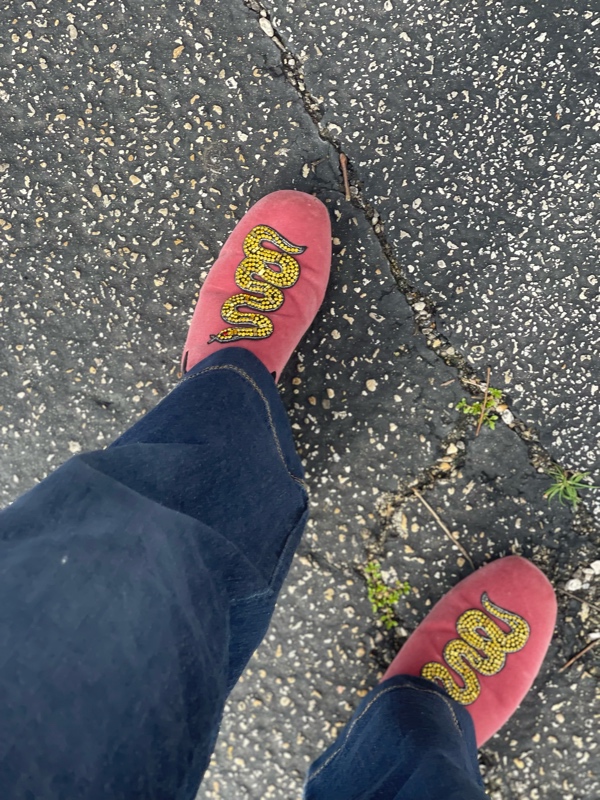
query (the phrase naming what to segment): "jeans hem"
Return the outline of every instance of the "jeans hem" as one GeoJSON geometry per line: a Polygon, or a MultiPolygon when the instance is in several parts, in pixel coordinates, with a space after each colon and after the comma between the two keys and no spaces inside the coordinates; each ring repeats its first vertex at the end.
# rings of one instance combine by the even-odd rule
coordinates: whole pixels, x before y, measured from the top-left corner
{"type": "Polygon", "coordinates": [[[431,694],[440,699],[445,703],[451,715],[454,725],[461,736],[463,735],[463,731],[453,708],[451,699],[447,697],[433,684],[431,689],[420,686],[416,686],[412,683],[397,684],[385,687],[386,681],[375,688],[376,694],[356,718],[351,720],[344,742],[324,763],[320,765],[316,771],[307,777],[304,786],[305,790],[309,787],[310,783],[343,752],[346,747],[354,729],[359,722],[367,715],[380,699],[395,691],[404,690],[414,691],[424,693],[431,694]]]}

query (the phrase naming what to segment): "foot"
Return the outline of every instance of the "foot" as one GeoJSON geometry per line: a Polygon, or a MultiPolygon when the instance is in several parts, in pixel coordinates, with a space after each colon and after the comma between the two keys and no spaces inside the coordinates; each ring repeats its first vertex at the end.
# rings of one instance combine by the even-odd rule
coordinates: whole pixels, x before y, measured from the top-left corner
{"type": "Polygon", "coordinates": [[[281,190],[263,197],[249,210],[231,233],[202,286],[182,355],[182,369],[184,373],[217,349],[234,346],[243,347],[253,352],[277,380],[290,356],[313,320],[323,300],[329,277],[331,261],[331,228],[327,209],[319,200],[308,194],[292,190],[281,190]]]}
{"type": "Polygon", "coordinates": [[[519,706],[538,673],[552,637],[556,616],[557,605],[553,588],[541,571],[530,562],[518,556],[509,556],[486,565],[459,583],[441,599],[409,638],[388,669],[382,680],[403,674],[423,677],[438,684],[455,700],[465,706],[473,718],[478,746],[482,744],[504,724],[519,706]]]}

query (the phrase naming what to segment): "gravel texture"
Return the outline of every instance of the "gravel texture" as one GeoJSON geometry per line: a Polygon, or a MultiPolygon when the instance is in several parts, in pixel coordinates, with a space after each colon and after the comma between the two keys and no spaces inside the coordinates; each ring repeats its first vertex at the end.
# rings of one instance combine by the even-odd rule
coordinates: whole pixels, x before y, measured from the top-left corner
{"type": "Polygon", "coordinates": [[[600,14],[586,2],[525,5],[508,1],[492,3],[348,3],[341,0],[313,3],[266,0],[276,30],[300,63],[308,90],[320,101],[323,125],[348,155],[358,185],[379,214],[398,261],[410,280],[435,302],[440,323],[453,344],[477,368],[492,367],[493,383],[508,393],[519,416],[538,427],[543,443],[570,468],[598,470],[600,463],[600,385],[596,360],[600,346],[599,215],[597,170],[600,123],[597,73],[600,65],[600,14]]]}
{"type": "Polygon", "coordinates": [[[588,470],[600,484],[598,330],[597,60],[600,19],[588,3],[522,5],[376,2],[255,0],[122,3],[59,0],[47,6],[32,2],[0,5],[4,35],[0,44],[0,316],[4,345],[0,353],[0,499],[7,504],[74,452],[102,447],[168,391],[176,382],[180,352],[199,286],[235,221],[265,192],[291,186],[318,194],[332,212],[334,257],[332,281],[321,313],[282,376],[281,387],[311,487],[312,517],[267,636],[231,697],[213,760],[198,798],[299,798],[307,765],[327,746],[431,604],[470,570],[468,562],[413,492],[415,487],[478,565],[505,553],[521,552],[542,567],[560,593],[556,638],[534,689],[508,726],[480,752],[492,800],[574,800],[599,796],[598,647],[561,672],[560,667],[600,635],[600,502],[591,491],[578,513],[542,498],[551,482],[540,470],[553,459],[566,468],[588,470]],[[367,602],[363,569],[369,558],[380,559],[386,580],[408,580],[412,591],[397,605],[397,629],[384,632],[367,602]],[[481,429],[456,408],[460,400],[475,401],[489,365],[492,385],[504,391],[496,429],[481,429]],[[339,152],[348,154],[352,202],[344,199],[339,152]]]}

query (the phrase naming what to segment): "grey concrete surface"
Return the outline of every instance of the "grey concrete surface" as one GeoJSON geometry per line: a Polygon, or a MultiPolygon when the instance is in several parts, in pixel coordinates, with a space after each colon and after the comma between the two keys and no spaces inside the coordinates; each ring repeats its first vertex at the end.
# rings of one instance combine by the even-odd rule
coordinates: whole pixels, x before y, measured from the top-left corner
{"type": "Polygon", "coordinates": [[[2,503],[13,499],[74,452],[103,446],[166,393],[176,380],[181,346],[200,282],[236,220],[262,193],[289,186],[314,192],[329,205],[334,227],[334,274],[322,311],[282,377],[281,386],[311,486],[312,517],[268,635],[230,699],[220,738],[199,798],[299,798],[307,765],[328,745],[431,603],[469,571],[468,565],[412,491],[416,487],[479,565],[507,552],[523,552],[543,568],[559,591],[560,611],[553,647],[534,689],[514,718],[480,753],[492,800],[576,800],[600,795],[598,715],[599,647],[562,672],[558,670],[600,632],[599,503],[592,492],[577,513],[543,499],[551,459],[570,469],[589,469],[600,484],[597,238],[597,66],[599,18],[587,4],[438,3],[244,2],[58,2],[48,4],[1,4],[0,77],[0,315],[4,345],[0,352],[0,489],[2,503]],[[362,568],[371,557],[380,559],[386,576],[410,581],[411,594],[397,605],[398,629],[384,633],[368,605],[362,568]],[[515,420],[475,436],[474,426],[455,407],[483,381],[488,364],[515,420]],[[348,154],[353,202],[344,199],[338,152],[348,154]]]}

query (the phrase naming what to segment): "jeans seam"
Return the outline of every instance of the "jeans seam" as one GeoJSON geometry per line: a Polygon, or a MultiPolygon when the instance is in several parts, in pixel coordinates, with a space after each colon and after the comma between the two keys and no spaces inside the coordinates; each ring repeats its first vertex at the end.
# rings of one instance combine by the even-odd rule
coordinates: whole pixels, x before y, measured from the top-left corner
{"type": "Polygon", "coordinates": [[[286,537],[286,541],[281,554],[269,578],[268,584],[265,588],[244,597],[235,599],[231,601],[231,607],[242,605],[250,600],[255,600],[268,599],[273,597],[273,585],[283,559],[289,546],[291,537],[301,524],[305,511],[301,517],[286,537]]]}
{"type": "Polygon", "coordinates": [[[458,732],[462,735],[462,730],[460,726],[456,715],[448,699],[436,691],[408,684],[403,685],[388,687],[369,702],[358,717],[353,721],[348,729],[344,742],[339,749],[330,756],[313,774],[309,776],[306,782],[306,787],[313,780],[342,752],[346,745],[354,728],[370,709],[380,698],[389,693],[398,690],[407,689],[432,694],[444,701],[450,712],[458,732]]]}
{"type": "Polygon", "coordinates": [[[307,486],[306,482],[292,474],[288,467],[275,426],[269,403],[265,395],[261,389],[251,376],[245,371],[233,365],[216,365],[218,366],[207,367],[193,374],[183,378],[179,384],[193,379],[207,372],[222,370],[230,370],[238,374],[245,379],[258,394],[262,400],[266,410],[269,427],[271,431],[275,445],[281,460],[289,476],[307,492],[307,486]]]}

